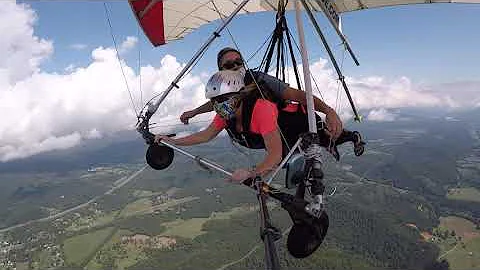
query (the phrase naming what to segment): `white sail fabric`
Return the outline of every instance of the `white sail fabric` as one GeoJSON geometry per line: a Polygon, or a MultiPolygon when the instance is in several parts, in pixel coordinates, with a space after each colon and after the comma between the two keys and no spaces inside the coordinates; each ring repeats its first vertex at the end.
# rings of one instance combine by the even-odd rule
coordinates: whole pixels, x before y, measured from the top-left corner
{"type": "MultiPolygon", "coordinates": [[[[164,41],[166,42],[182,38],[201,26],[231,14],[242,0],[130,0],[130,2],[142,1],[146,1],[152,5],[162,5],[163,10],[163,14],[158,15],[158,26],[163,27],[164,41]]],[[[449,3],[480,3],[480,0],[411,0],[306,0],[314,11],[318,12],[325,10],[331,21],[333,20],[338,26],[338,15],[345,12],[399,5],[422,4],[449,3]]],[[[252,14],[257,12],[276,11],[278,4],[278,0],[250,0],[239,14],[252,14]]],[[[142,12],[135,11],[141,23],[141,17],[149,11],[149,7],[142,12]]],[[[290,0],[286,10],[290,10],[294,8],[294,0],[290,0]]]]}

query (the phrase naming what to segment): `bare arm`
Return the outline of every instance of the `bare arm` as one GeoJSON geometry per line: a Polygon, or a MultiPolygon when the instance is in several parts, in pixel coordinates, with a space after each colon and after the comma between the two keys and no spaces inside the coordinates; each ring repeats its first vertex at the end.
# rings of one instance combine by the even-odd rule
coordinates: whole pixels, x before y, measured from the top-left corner
{"type": "Polygon", "coordinates": [[[282,160],[282,143],[280,134],[277,128],[277,130],[271,132],[263,136],[265,144],[266,150],[266,156],[264,160],[256,166],[255,170],[255,174],[258,175],[263,176],[274,170],[282,160]]]}
{"type": "MultiPolygon", "coordinates": [[[[306,93],[303,91],[293,88],[289,87],[284,91],[283,98],[284,99],[289,100],[296,101],[306,106],[307,103],[306,98],[306,93]]],[[[314,98],[314,106],[315,110],[321,112],[325,114],[331,113],[334,110],[321,100],[315,96],[313,96],[314,98]]]]}
{"type": "Polygon", "coordinates": [[[204,104],[194,109],[195,115],[201,114],[213,111],[213,106],[211,101],[209,101],[204,104]]]}
{"type": "MultiPolygon", "coordinates": [[[[321,112],[325,114],[325,121],[327,126],[327,130],[330,134],[330,135],[334,140],[338,138],[343,130],[343,126],[342,122],[337,114],[334,110],[321,100],[314,96],[314,106],[315,110],[321,112]]],[[[296,101],[306,106],[307,102],[306,101],[306,92],[293,88],[289,87],[284,91],[283,98],[289,100],[296,101]]]]}
{"type": "Polygon", "coordinates": [[[170,138],[165,136],[159,135],[156,136],[155,141],[159,142],[160,140],[164,140],[167,142],[180,146],[187,146],[199,144],[207,142],[211,140],[217,136],[222,130],[215,127],[213,123],[211,123],[207,128],[199,132],[180,138],[170,138]]]}
{"type": "Polygon", "coordinates": [[[204,104],[192,110],[184,112],[182,114],[180,117],[180,121],[185,124],[188,124],[189,119],[199,114],[207,113],[208,112],[213,111],[213,106],[210,100],[204,104]]]}

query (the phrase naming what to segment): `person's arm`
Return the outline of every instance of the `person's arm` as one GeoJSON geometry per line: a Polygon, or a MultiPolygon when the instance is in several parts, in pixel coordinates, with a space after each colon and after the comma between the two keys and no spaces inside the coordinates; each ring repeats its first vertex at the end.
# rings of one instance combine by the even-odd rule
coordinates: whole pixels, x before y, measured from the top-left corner
{"type": "MultiPolygon", "coordinates": [[[[256,76],[257,80],[265,82],[268,86],[277,96],[281,96],[282,100],[289,100],[298,102],[305,106],[307,105],[306,99],[306,95],[305,91],[302,91],[291,87],[286,83],[282,81],[277,78],[265,73],[261,72],[256,72],[254,76],[256,76]]],[[[328,114],[334,112],[334,110],[318,98],[314,96],[314,106],[315,110],[323,113],[328,114]]]]}
{"type": "MultiPolygon", "coordinates": [[[[337,114],[334,109],[333,109],[317,97],[313,96],[314,100],[314,109],[325,114],[325,122],[327,126],[327,129],[333,139],[337,139],[340,135],[343,129],[343,125],[341,120],[337,114]]],[[[296,101],[305,106],[307,103],[306,98],[306,94],[305,92],[291,87],[287,87],[283,93],[283,99],[289,100],[296,101]]]]}
{"type": "Polygon", "coordinates": [[[266,156],[263,161],[256,166],[254,173],[256,175],[264,176],[274,170],[282,160],[282,143],[280,134],[277,128],[277,130],[271,132],[267,134],[263,135],[263,137],[266,149],[266,156]]]}
{"type": "MultiPolygon", "coordinates": [[[[306,93],[303,91],[294,88],[288,87],[287,87],[283,93],[283,99],[288,100],[296,101],[300,103],[305,106],[306,106],[307,103],[306,98],[306,93]]],[[[335,111],[329,106],[321,100],[315,96],[313,96],[314,100],[314,105],[315,111],[317,111],[321,112],[325,114],[332,113],[330,112],[335,111]]]]}
{"type": "MultiPolygon", "coordinates": [[[[272,76],[262,72],[258,72],[256,75],[258,79],[264,81],[273,92],[284,100],[297,101],[306,107],[306,94],[305,92],[291,87],[287,84],[272,76]]],[[[325,120],[327,127],[327,129],[333,139],[338,138],[343,130],[343,125],[339,117],[335,111],[321,100],[314,96],[314,106],[315,110],[323,113],[326,115],[325,120]]]]}
{"type": "Polygon", "coordinates": [[[214,123],[211,123],[207,128],[199,132],[180,138],[171,138],[166,136],[160,135],[155,135],[155,140],[157,143],[163,140],[169,143],[180,146],[187,146],[194,145],[207,142],[216,137],[222,130],[216,127],[214,123]]]}
{"type": "Polygon", "coordinates": [[[207,101],[206,103],[200,106],[193,110],[194,111],[196,115],[205,113],[213,111],[213,105],[211,101],[207,101]]]}
{"type": "Polygon", "coordinates": [[[263,177],[274,170],[282,160],[282,142],[280,132],[277,124],[278,114],[277,106],[273,102],[259,100],[255,105],[252,114],[252,118],[250,126],[250,130],[252,133],[261,134],[265,145],[266,155],[262,162],[257,164],[254,170],[250,169],[244,169],[244,168],[235,170],[231,177],[233,181],[240,181],[257,176],[257,175],[263,177]]]}
{"type": "Polygon", "coordinates": [[[249,178],[253,178],[257,176],[264,177],[275,169],[281,161],[282,157],[282,146],[281,137],[278,129],[273,131],[262,136],[264,140],[266,148],[266,156],[262,162],[258,164],[254,170],[241,168],[234,171],[232,175],[231,179],[236,182],[240,182],[245,180],[249,178]]]}
{"type": "Polygon", "coordinates": [[[209,101],[204,104],[192,110],[184,112],[182,114],[180,117],[181,122],[185,124],[188,124],[188,120],[199,114],[201,114],[213,111],[213,105],[211,101],[209,101]]]}

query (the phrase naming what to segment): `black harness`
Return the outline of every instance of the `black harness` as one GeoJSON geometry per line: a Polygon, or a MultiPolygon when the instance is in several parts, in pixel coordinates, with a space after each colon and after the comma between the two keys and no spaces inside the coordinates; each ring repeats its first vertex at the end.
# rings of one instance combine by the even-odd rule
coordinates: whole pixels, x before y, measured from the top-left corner
{"type": "Polygon", "coordinates": [[[245,147],[253,149],[265,149],[265,144],[263,138],[260,134],[254,133],[250,131],[250,126],[254,107],[258,98],[252,99],[254,98],[248,97],[243,98],[241,103],[242,109],[242,119],[240,119],[242,122],[242,132],[237,131],[236,127],[237,119],[228,120],[226,130],[232,140],[236,142],[245,147]]]}
{"type": "MultiPolygon", "coordinates": [[[[293,112],[284,111],[285,102],[275,97],[265,83],[261,81],[257,81],[267,99],[268,100],[274,102],[277,106],[279,112],[277,122],[283,136],[282,140],[283,156],[284,158],[291,147],[295,144],[301,134],[309,131],[307,114],[303,110],[301,105],[297,105],[297,110],[293,112]]],[[[254,133],[250,131],[251,120],[253,115],[253,110],[256,102],[263,97],[261,96],[258,89],[246,94],[242,99],[242,119],[238,119],[227,120],[227,125],[226,130],[232,140],[245,147],[252,149],[265,149],[265,144],[263,138],[260,134],[254,133]],[[237,131],[236,126],[239,120],[241,121],[242,127],[242,132],[237,131]]],[[[245,80],[245,84],[247,85],[254,81],[248,71],[245,80]]],[[[317,122],[322,120],[320,117],[316,114],[317,122]]],[[[254,70],[254,76],[257,77],[254,70]]]]}

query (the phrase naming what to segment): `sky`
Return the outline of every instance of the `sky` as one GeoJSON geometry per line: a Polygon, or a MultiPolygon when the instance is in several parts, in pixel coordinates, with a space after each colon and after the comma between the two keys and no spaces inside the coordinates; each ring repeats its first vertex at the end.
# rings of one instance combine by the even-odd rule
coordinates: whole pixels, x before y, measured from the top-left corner
{"type": "MultiPolygon", "coordinates": [[[[137,110],[150,98],[164,90],[202,43],[219,24],[214,22],[199,29],[182,40],[154,49],[141,31],[126,1],[80,1],[20,1],[2,0],[0,6],[0,110],[0,162],[24,158],[51,150],[70,148],[85,140],[100,138],[119,131],[135,129],[135,106],[137,110]],[[118,46],[120,63],[113,45],[112,34],[118,46]],[[112,27],[107,23],[106,6],[112,27]]],[[[343,30],[360,62],[358,68],[343,50],[331,27],[323,19],[319,20],[341,66],[355,102],[366,121],[397,121],[395,110],[401,108],[438,108],[446,110],[472,109],[480,106],[479,52],[480,34],[477,28],[480,23],[480,4],[430,4],[395,7],[346,13],[342,18],[343,30]]],[[[182,112],[204,103],[204,85],[216,68],[216,52],[224,46],[232,46],[232,38],[225,33],[207,52],[191,72],[180,83],[181,89],[173,91],[159,109],[153,121],[162,127],[158,132],[181,131],[203,127],[212,115],[205,115],[192,120],[198,124],[187,127],[179,125],[178,117],[182,112]]],[[[305,24],[307,45],[311,70],[320,91],[315,93],[336,109],[346,124],[351,122],[351,111],[323,47],[309,24],[305,24]]],[[[228,28],[245,57],[250,56],[264,41],[274,26],[272,12],[250,16],[238,16],[228,28]]],[[[296,38],[294,13],[287,15],[292,32],[296,38]]],[[[248,65],[254,67],[259,63],[254,59],[248,65]]]]}

